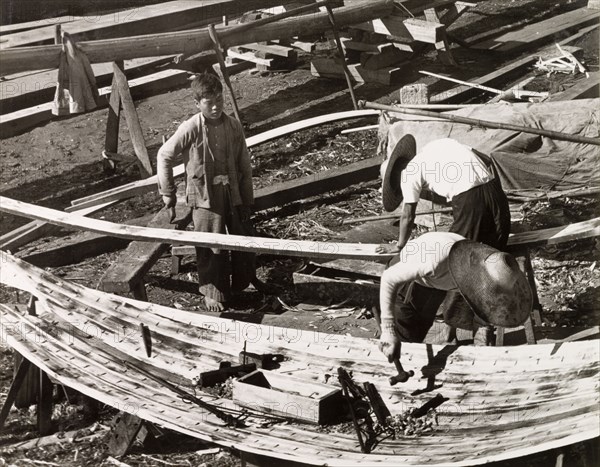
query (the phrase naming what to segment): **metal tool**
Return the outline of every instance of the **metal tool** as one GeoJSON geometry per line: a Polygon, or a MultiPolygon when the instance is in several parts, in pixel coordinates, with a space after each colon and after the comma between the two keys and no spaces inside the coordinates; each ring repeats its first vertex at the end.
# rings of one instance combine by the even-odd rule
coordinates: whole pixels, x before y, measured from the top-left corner
{"type": "Polygon", "coordinates": [[[216,406],[209,404],[193,395],[170,383],[164,379],[138,366],[132,364],[123,360],[123,364],[128,368],[134,371],[138,372],[151,379],[179,395],[182,399],[196,404],[216,416],[223,421],[229,426],[236,427],[242,427],[244,424],[240,417],[245,415],[246,414],[242,414],[238,417],[235,417],[230,414],[225,412],[216,406]]]}
{"type": "Polygon", "coordinates": [[[411,370],[407,372],[404,370],[399,360],[400,359],[395,358],[393,362],[394,362],[396,369],[398,374],[393,376],[389,378],[389,383],[393,386],[398,383],[403,383],[407,381],[410,377],[414,376],[414,371],[411,370]]]}
{"type": "Polygon", "coordinates": [[[140,329],[144,346],[147,356],[147,357],[151,357],[152,351],[152,343],[150,331],[148,327],[142,323],[140,323],[140,329]]]}
{"type": "Polygon", "coordinates": [[[364,390],[356,385],[344,368],[338,367],[338,377],[342,390],[342,394],[347,403],[362,452],[365,453],[370,453],[376,441],[377,434],[374,429],[373,421],[369,413],[370,406],[366,400],[366,394],[364,390]]]}

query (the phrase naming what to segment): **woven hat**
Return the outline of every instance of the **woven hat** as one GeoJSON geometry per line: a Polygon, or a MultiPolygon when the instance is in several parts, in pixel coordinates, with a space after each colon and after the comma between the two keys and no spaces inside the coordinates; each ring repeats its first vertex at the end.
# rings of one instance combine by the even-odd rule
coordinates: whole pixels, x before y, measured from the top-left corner
{"type": "Polygon", "coordinates": [[[532,311],[533,303],[532,292],[526,277],[519,267],[514,257],[487,245],[469,240],[464,240],[455,243],[452,247],[449,256],[449,266],[450,272],[460,292],[479,319],[492,325],[504,327],[513,327],[524,323],[532,311]]]}
{"type": "Polygon", "coordinates": [[[416,142],[414,138],[410,133],[401,138],[394,148],[390,157],[387,162],[383,176],[382,191],[383,206],[386,211],[392,212],[399,206],[403,199],[400,185],[401,179],[401,173],[416,154],[416,142]]]}

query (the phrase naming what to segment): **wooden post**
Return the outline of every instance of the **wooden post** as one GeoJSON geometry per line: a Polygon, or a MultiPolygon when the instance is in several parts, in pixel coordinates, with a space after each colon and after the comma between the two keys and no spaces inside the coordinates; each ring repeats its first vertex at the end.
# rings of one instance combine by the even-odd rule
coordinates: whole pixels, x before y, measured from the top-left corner
{"type": "Polygon", "coordinates": [[[7,417],[13,404],[17,399],[20,390],[28,374],[31,365],[29,361],[23,358],[22,358],[20,362],[15,376],[9,390],[4,403],[0,412],[0,430],[2,430],[7,417]]]}
{"type": "Polygon", "coordinates": [[[344,50],[342,46],[336,22],[333,13],[331,6],[328,4],[324,6],[326,7],[329,19],[332,29],[339,54],[342,61],[342,66],[346,80],[350,93],[353,104],[354,109],[357,110],[358,109],[358,105],[352,84],[351,75],[346,62],[344,50]]]}
{"type": "Polygon", "coordinates": [[[62,25],[59,24],[55,25],[55,36],[54,38],[55,44],[61,44],[62,42],[62,33],[61,26],[62,25]]]}
{"type": "Polygon", "coordinates": [[[49,435],[53,430],[52,422],[53,396],[53,385],[48,376],[43,370],[39,369],[39,388],[37,408],[37,419],[38,431],[41,436],[49,435]]]}
{"type": "MultiPolygon", "coordinates": [[[[440,31],[441,36],[441,40],[435,43],[436,48],[438,57],[443,64],[448,65],[455,66],[459,66],[454,59],[450,49],[450,44],[447,38],[445,28],[440,31]]],[[[433,22],[442,23],[442,22],[435,8],[429,8],[424,11],[425,16],[427,20],[433,22]]]]}
{"type": "Polygon", "coordinates": [[[213,47],[215,51],[219,65],[220,72],[221,76],[227,87],[230,95],[231,101],[235,116],[240,123],[242,123],[237,103],[226,66],[221,46],[214,25],[210,24],[208,27],[209,34],[211,39],[213,43],[213,47]]]}
{"type": "MultiPolygon", "coordinates": [[[[119,126],[121,105],[118,85],[115,77],[113,77],[109,102],[105,139],[105,149],[106,153],[118,153],[118,144],[119,126]]],[[[124,62],[121,60],[113,63],[113,67],[124,70],[124,62]]],[[[116,163],[107,158],[106,163],[108,168],[114,170],[116,166],[116,163]]]]}
{"type": "Polygon", "coordinates": [[[117,64],[113,63],[114,80],[116,83],[121,102],[130,134],[135,153],[140,161],[143,174],[145,177],[152,176],[153,172],[152,166],[146,148],[142,130],[132,97],[130,91],[125,74],[117,64]]]}

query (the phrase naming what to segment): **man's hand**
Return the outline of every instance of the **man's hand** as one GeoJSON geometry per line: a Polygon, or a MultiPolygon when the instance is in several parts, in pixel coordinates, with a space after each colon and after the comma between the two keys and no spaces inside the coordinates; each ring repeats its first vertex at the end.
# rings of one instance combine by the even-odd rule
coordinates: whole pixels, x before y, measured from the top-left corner
{"type": "Polygon", "coordinates": [[[400,252],[402,250],[398,247],[397,243],[393,243],[391,244],[382,244],[378,245],[375,249],[375,252],[381,254],[396,254],[400,252]]]}
{"type": "Polygon", "coordinates": [[[174,208],[176,205],[177,200],[176,195],[163,195],[162,198],[165,208],[174,208]]]}
{"type": "Polygon", "coordinates": [[[165,210],[166,208],[169,212],[170,216],[170,223],[173,223],[176,217],[176,213],[175,208],[177,201],[176,195],[163,195],[162,198],[165,205],[165,210]]]}
{"type": "Polygon", "coordinates": [[[386,329],[384,328],[380,337],[379,346],[380,351],[384,354],[390,363],[396,358],[399,358],[399,341],[398,337],[395,332],[396,331],[386,329]]]}

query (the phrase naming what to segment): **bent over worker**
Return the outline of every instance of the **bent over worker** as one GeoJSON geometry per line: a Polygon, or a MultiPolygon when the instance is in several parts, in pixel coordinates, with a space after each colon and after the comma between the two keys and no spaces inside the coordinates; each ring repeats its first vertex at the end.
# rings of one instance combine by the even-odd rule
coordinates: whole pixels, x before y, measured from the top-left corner
{"type": "Polygon", "coordinates": [[[453,222],[449,230],[472,240],[479,241],[502,250],[505,248],[510,230],[510,214],[508,202],[490,157],[451,138],[436,139],[423,146],[417,153],[415,138],[408,133],[396,145],[388,161],[382,166],[383,178],[382,192],[384,209],[389,212],[393,211],[403,202],[399,226],[398,245],[381,245],[381,252],[395,252],[401,250],[409,239],[414,225],[417,204],[424,189],[446,198],[452,207],[453,222]]]}
{"type": "MultiPolygon", "coordinates": [[[[223,112],[222,84],[215,75],[204,73],[192,79],[191,88],[195,105],[201,111],[182,123],[172,137],[160,148],[157,158],[157,171],[159,190],[166,208],[174,208],[176,204],[176,188],[173,178],[173,165],[176,157],[182,154],[186,173],[186,202],[191,209],[195,231],[247,235],[248,223],[254,198],[252,183],[252,168],[241,124],[223,112]]],[[[230,297],[231,287],[242,291],[255,277],[253,254],[232,252],[232,262],[238,257],[242,266],[231,268],[228,251],[211,248],[196,248],[199,290],[204,296],[206,306],[209,311],[222,311],[230,297]]]]}
{"type": "Polygon", "coordinates": [[[401,342],[423,342],[434,321],[438,308],[446,296],[446,292],[455,290],[463,296],[467,305],[460,308],[461,320],[475,322],[475,327],[491,325],[507,327],[518,326],[526,320],[533,306],[533,296],[527,280],[513,256],[484,244],[467,240],[463,236],[450,232],[430,232],[408,242],[399,254],[398,262],[387,269],[381,277],[380,296],[380,313],[381,324],[380,349],[390,361],[400,357],[401,342]]]}

